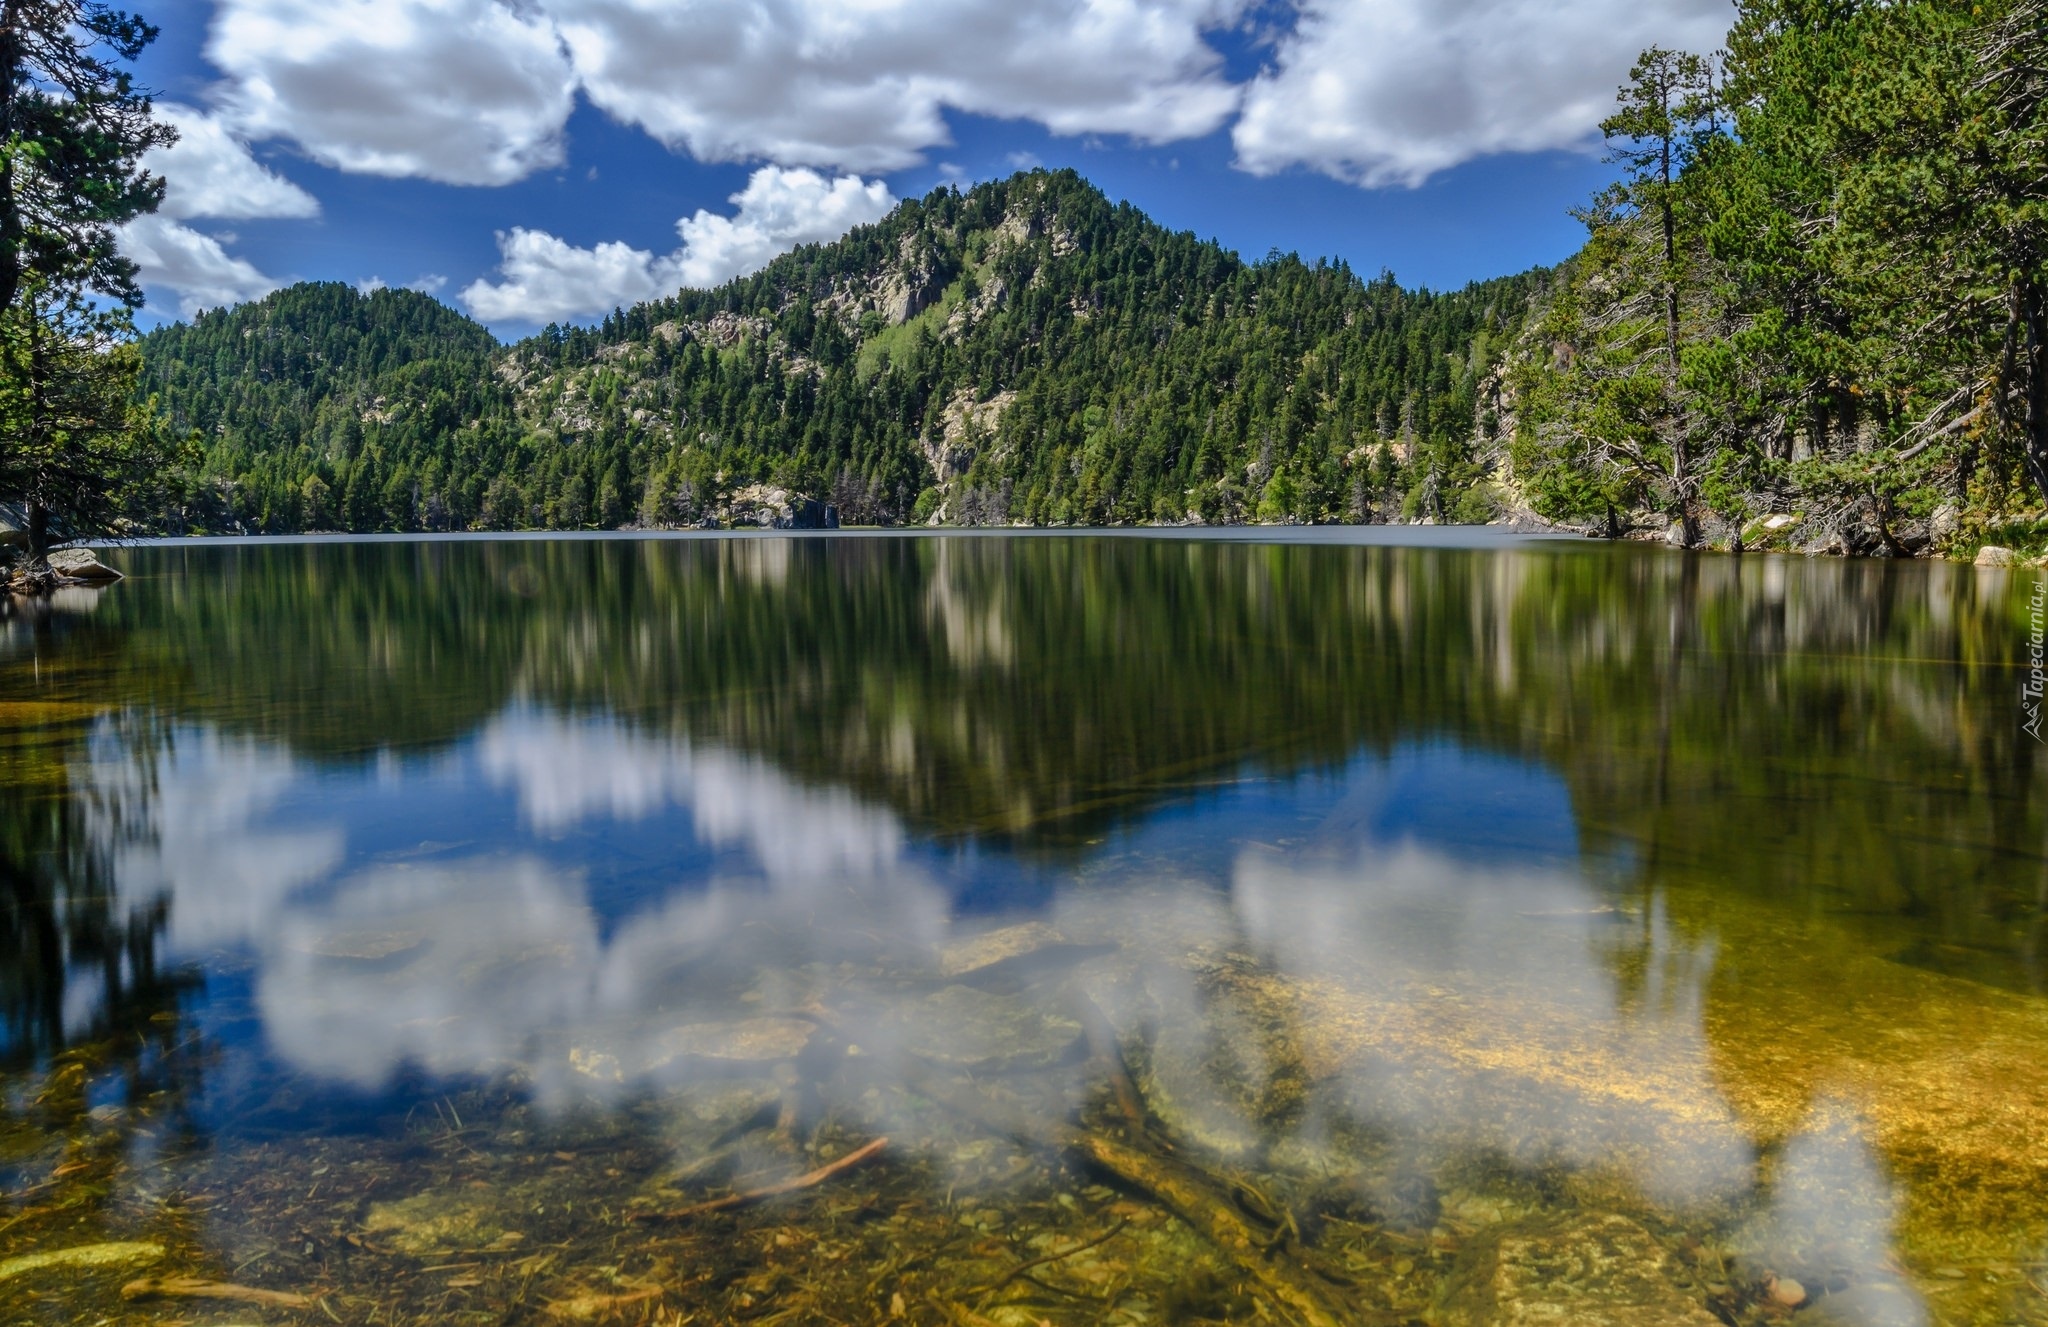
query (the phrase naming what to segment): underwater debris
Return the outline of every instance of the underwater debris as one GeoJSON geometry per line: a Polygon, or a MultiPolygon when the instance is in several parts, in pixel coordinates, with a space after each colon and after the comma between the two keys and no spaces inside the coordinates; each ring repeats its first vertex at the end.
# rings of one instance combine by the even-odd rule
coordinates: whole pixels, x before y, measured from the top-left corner
{"type": "Polygon", "coordinates": [[[879,1155],[889,1145],[887,1137],[879,1137],[846,1155],[806,1173],[770,1185],[704,1202],[687,1208],[661,1212],[633,1213],[630,1219],[643,1222],[677,1221],[715,1212],[751,1205],[778,1196],[817,1186],[879,1155]]]}
{"type": "Polygon", "coordinates": [[[1122,1234],[1130,1225],[1129,1219],[1124,1219],[1100,1236],[1077,1243],[1067,1248],[1047,1253],[1018,1264],[996,1280],[972,1293],[987,1294],[999,1289],[1036,1268],[1067,1259],[1104,1244],[1122,1234]]]}
{"type": "Polygon", "coordinates": [[[1523,1324],[1570,1322],[1582,1327],[1714,1327],[1721,1321],[1679,1283],[1676,1262],[1651,1232],[1629,1217],[1596,1211],[1561,1220],[1553,1213],[1510,1223],[1478,1234],[1464,1249],[1441,1294],[1440,1327],[1519,1327],[1523,1324]]]}
{"type": "Polygon", "coordinates": [[[917,1090],[994,1132],[1023,1141],[1048,1139],[1084,1163],[1166,1208],[1232,1261],[1273,1303],[1306,1327],[1332,1326],[1395,1320],[1346,1301],[1332,1282],[1345,1279],[1328,1268],[1314,1267],[1306,1250],[1288,1246],[1257,1226],[1204,1172],[1189,1164],[1065,1124],[1027,1118],[966,1085],[953,1085],[925,1075],[916,1082],[917,1090]]]}
{"type": "Polygon", "coordinates": [[[313,1297],[297,1293],[276,1291],[211,1280],[199,1277],[175,1275],[139,1278],[121,1287],[121,1297],[130,1301],[157,1298],[185,1298],[235,1301],[284,1308],[304,1308],[312,1305],[313,1297]]]}
{"type": "Polygon", "coordinates": [[[619,1293],[590,1292],[548,1302],[545,1307],[546,1313],[556,1317],[584,1320],[607,1316],[653,1300],[665,1293],[665,1288],[659,1285],[646,1285],[619,1293]]]}

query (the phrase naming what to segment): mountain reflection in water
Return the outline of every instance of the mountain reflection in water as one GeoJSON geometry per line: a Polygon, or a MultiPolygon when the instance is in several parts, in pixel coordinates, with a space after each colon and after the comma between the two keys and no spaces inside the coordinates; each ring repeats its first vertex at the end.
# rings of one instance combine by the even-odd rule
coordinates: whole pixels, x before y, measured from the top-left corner
{"type": "Polygon", "coordinates": [[[1619,1220],[1594,1287],[1643,1321],[1965,1321],[2048,1321],[2026,1276],[2048,1230],[2048,1020],[2036,960],[2048,830],[2011,694],[2020,586],[1965,567],[1688,558],[1567,545],[1424,548],[1077,538],[334,544],[124,550],[132,580],[82,610],[13,619],[3,638],[6,1091],[1,1097],[0,1308],[53,1322],[94,1321],[132,1272],[7,1275],[7,1258],[111,1240],[156,1240],[174,1270],[318,1292],[342,1321],[454,1321],[458,1307],[407,1269],[562,1251],[524,1273],[478,1271],[461,1310],[516,1320],[705,1313],[931,1321],[1312,1320],[1323,1295],[1345,1316],[1510,1322],[1543,1306],[1502,1300],[1520,1265],[1583,1254],[1585,1221],[1619,1220]],[[814,1168],[886,1136],[882,1162],[777,1205],[670,1226],[629,1221],[814,1168]],[[1183,1202],[1084,1148],[1100,1136],[1211,1187],[1219,1210],[1281,1251],[1248,1262],[1183,1202]],[[1108,1242],[1004,1281],[1006,1269],[1109,1231],[1108,1242]],[[703,1220],[726,1222],[718,1249],[689,1242],[703,1220]]]}

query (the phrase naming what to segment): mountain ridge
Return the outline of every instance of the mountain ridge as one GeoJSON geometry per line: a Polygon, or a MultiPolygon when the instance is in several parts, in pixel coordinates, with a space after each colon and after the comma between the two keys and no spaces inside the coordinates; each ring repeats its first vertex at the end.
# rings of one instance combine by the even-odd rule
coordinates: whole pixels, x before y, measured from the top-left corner
{"type": "Polygon", "coordinates": [[[555,529],[759,521],[798,494],[836,503],[853,523],[1120,524],[1148,521],[1467,519],[1490,514],[1489,458],[1499,447],[1498,360],[1549,275],[1541,270],[1442,293],[1403,290],[1388,273],[1366,282],[1344,265],[1276,254],[1255,263],[1110,200],[1072,171],[1031,171],[964,191],[940,188],[833,242],[800,246],[747,277],[615,311],[592,328],[554,326],[510,344],[426,294],[308,283],[143,336],[144,386],[174,429],[197,436],[200,459],[167,504],[166,528],[192,530],[555,529]]]}

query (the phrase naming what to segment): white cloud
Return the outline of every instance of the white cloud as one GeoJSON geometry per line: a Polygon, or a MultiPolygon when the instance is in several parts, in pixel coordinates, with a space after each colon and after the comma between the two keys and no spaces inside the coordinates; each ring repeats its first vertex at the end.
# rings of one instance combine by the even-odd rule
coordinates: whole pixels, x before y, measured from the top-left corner
{"type": "Polygon", "coordinates": [[[482,320],[541,322],[604,312],[615,307],[665,295],[685,286],[707,287],[760,268],[779,253],[800,244],[836,238],[854,226],[878,219],[895,201],[885,185],[845,175],[832,180],[812,170],[768,166],[755,171],[744,189],[730,197],[737,213],[727,217],[703,209],[677,223],[683,247],[664,257],[615,241],[584,249],[544,232],[518,227],[500,236],[500,281],[478,280],[461,291],[462,302],[482,320]]]}
{"type": "Polygon", "coordinates": [[[165,198],[157,213],[128,223],[118,232],[121,251],[139,264],[144,285],[171,289],[185,314],[260,297],[280,285],[247,261],[227,253],[223,238],[208,235],[182,223],[195,219],[308,218],[319,215],[319,203],[311,194],[262,165],[219,118],[187,105],[161,101],[156,108],[159,117],[177,127],[178,142],[149,151],[143,165],[166,180],[165,198]]]}
{"type": "Polygon", "coordinates": [[[705,160],[764,160],[870,172],[913,165],[927,148],[948,141],[945,109],[1036,121],[1060,133],[1122,133],[1160,141],[1209,132],[1226,121],[1238,99],[1204,33],[1233,19],[1249,0],[525,0],[220,0],[206,52],[225,77],[222,106],[249,137],[289,137],[322,162],[347,170],[469,184],[502,184],[562,161],[562,132],[578,88],[610,115],[705,160]]]}
{"type": "Polygon", "coordinates": [[[602,243],[593,248],[581,248],[544,232],[517,227],[499,235],[501,281],[494,283],[480,279],[466,287],[459,298],[474,315],[486,321],[552,321],[601,312],[654,297],[660,291],[654,255],[621,242],[602,243]]]}
{"type": "Polygon", "coordinates": [[[1525,0],[1131,0],[220,0],[207,53],[225,77],[217,98],[238,134],[292,139],[319,161],[347,170],[469,184],[503,184],[564,160],[563,130],[579,91],[604,112],[702,160],[752,160],[869,173],[906,168],[949,141],[948,111],[1030,121],[1088,144],[1109,133],[1160,143],[1204,135],[1232,121],[1240,166],[1260,174],[1300,166],[1366,185],[1412,183],[1478,155],[1585,145],[1636,52],[1653,43],[1711,50],[1729,21],[1725,0],[1593,0],[1564,8],[1525,0]],[[1210,37],[1250,16],[1294,15],[1275,31],[1273,65],[1247,84],[1232,84],[1210,37]]]}
{"type": "Polygon", "coordinates": [[[709,161],[757,158],[871,172],[914,165],[925,148],[948,141],[944,109],[1036,121],[1059,133],[1126,133],[1151,141],[1209,133],[1225,121],[1238,101],[1203,33],[1237,16],[1244,0],[667,0],[547,0],[588,96],[612,115],[709,161]]]}
{"type": "Polygon", "coordinates": [[[1724,0],[1592,0],[1567,7],[1527,0],[1303,0],[1298,26],[1279,43],[1276,66],[1252,81],[1233,135],[1240,167],[1262,175],[1298,165],[1363,185],[1416,184],[1439,171],[1488,154],[1577,147],[1588,143],[1638,52],[1653,44],[1705,51],[1718,47],[1731,16],[1724,0]]]}
{"type": "Polygon", "coordinates": [[[181,311],[188,316],[202,309],[222,307],[263,297],[281,284],[244,259],[228,254],[220,241],[163,215],[145,215],[121,226],[117,234],[120,250],[139,265],[144,284],[169,288],[176,293],[181,311]]]}
{"type": "Polygon", "coordinates": [[[156,107],[157,117],[176,127],[179,141],[168,147],[152,149],[144,158],[144,167],[166,178],[166,194],[158,214],[180,220],[200,217],[230,219],[271,218],[308,218],[319,215],[319,203],[311,194],[256,161],[246,144],[233,136],[218,118],[186,105],[161,101],[156,107]]]}
{"type": "Polygon", "coordinates": [[[739,209],[734,217],[726,217],[701,209],[677,225],[685,247],[673,258],[683,285],[705,287],[757,270],[779,253],[800,244],[836,239],[852,228],[881,218],[896,202],[882,181],[864,182],[852,175],[829,179],[811,170],[767,167],[754,172],[743,190],[729,198],[739,209]]]}
{"type": "Polygon", "coordinates": [[[552,24],[532,7],[485,0],[221,0],[207,45],[207,56],[227,77],[222,108],[248,137],[289,137],[319,161],[350,171],[429,178],[459,184],[504,184],[562,160],[561,131],[572,105],[573,75],[552,24]]]}

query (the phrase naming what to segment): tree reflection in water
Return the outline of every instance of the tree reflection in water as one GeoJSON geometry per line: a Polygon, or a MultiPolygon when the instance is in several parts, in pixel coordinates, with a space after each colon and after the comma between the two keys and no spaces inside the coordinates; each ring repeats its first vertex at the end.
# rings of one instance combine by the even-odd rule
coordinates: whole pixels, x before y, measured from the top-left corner
{"type": "MultiPolygon", "coordinates": [[[[363,1136],[352,1192],[332,1228],[356,1239],[407,1238],[400,1157],[428,1150],[436,1176],[524,1188],[501,1175],[549,1129],[605,1139],[583,1198],[616,1204],[724,1146],[686,1121],[714,1086],[782,1123],[899,1140],[906,1184],[1064,1183],[929,1106],[934,1069],[990,1075],[1046,1143],[1105,1108],[1078,1029],[1099,1014],[1168,1136],[1310,1215],[1314,1175],[1368,1195],[1382,1308],[1428,1294],[1455,1253],[1398,1253],[1401,1175],[1424,1177],[1444,1239],[1557,1208],[1645,1211],[1698,1232],[1734,1261],[1723,1316],[1765,1313],[1768,1259],[1867,1290],[1896,1256],[1932,1266],[1974,1230],[1980,1261],[2024,1262],[2048,1120],[2036,992],[2045,852],[2038,755],[2008,701],[2022,644],[2020,587],[1967,567],[1714,558],[1556,544],[1431,549],[1139,538],[956,537],[194,546],[123,551],[134,577],[80,616],[9,622],[0,693],[11,789],[0,818],[12,1187],[61,1170],[62,1147],[133,1159],[208,1122],[233,1157],[176,1172],[193,1184],[244,1185],[264,1138],[363,1136]],[[1020,952],[981,973],[952,957],[1004,923],[1020,952]]],[[[259,1201],[166,1238],[195,1249],[275,1236],[278,1216],[259,1201]]],[[[727,1166],[783,1165],[772,1128],[730,1154],[727,1166]]],[[[101,1175],[102,1219],[145,1183],[101,1175]]]]}

